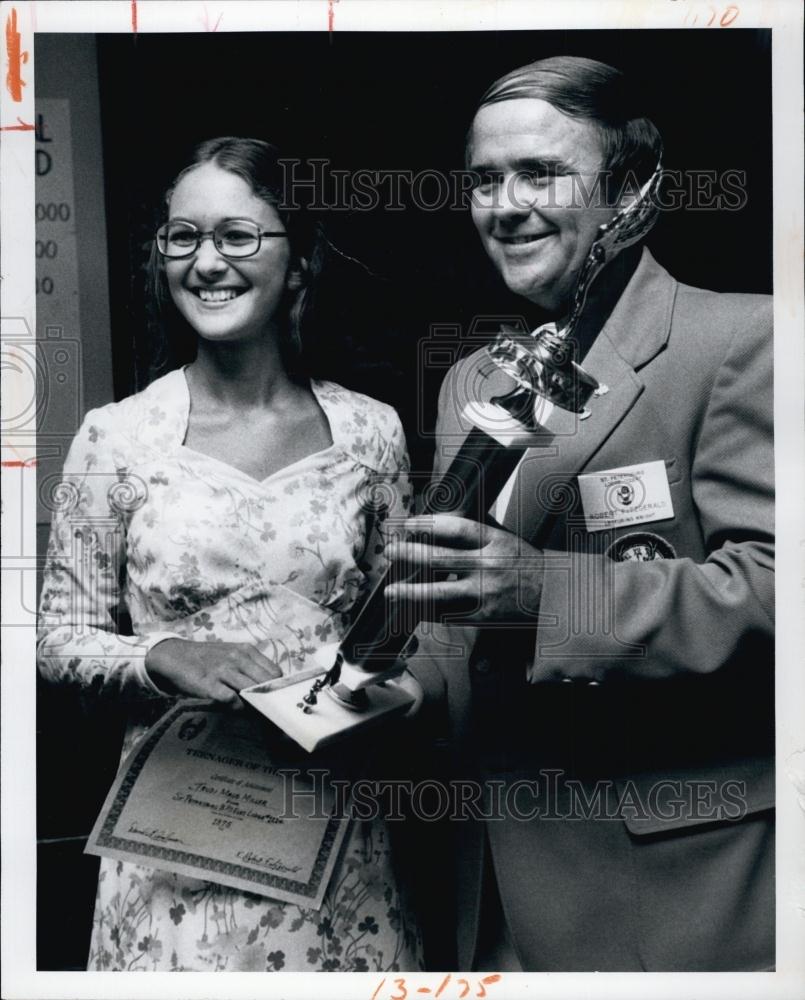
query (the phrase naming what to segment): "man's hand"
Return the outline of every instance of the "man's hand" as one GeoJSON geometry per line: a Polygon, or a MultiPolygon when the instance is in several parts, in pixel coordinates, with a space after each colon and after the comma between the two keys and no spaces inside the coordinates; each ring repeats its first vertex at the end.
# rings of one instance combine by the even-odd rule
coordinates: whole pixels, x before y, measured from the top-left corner
{"type": "Polygon", "coordinates": [[[393,605],[413,604],[419,620],[440,621],[446,613],[465,624],[504,623],[515,624],[530,623],[536,625],[543,579],[543,553],[509,532],[450,514],[438,514],[411,518],[404,525],[412,540],[392,543],[385,552],[402,573],[423,571],[417,582],[393,582],[385,588],[386,599],[393,605]],[[434,574],[449,575],[450,579],[434,579],[434,574]]]}
{"type": "Polygon", "coordinates": [[[176,638],[163,640],[151,648],[146,656],[145,666],[150,677],[157,686],[167,693],[214,700],[219,702],[236,705],[239,701],[238,692],[246,687],[282,676],[280,669],[249,644],[220,642],[195,642],[176,638]]]}

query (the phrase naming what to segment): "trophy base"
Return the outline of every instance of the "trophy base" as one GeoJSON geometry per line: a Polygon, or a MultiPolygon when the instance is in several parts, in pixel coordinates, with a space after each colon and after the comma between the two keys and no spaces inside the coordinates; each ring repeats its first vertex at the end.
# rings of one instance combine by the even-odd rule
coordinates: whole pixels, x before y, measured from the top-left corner
{"type": "Polygon", "coordinates": [[[242,699],[272,722],[309,753],[356,734],[380,722],[405,712],[414,702],[414,697],[398,686],[381,683],[361,688],[357,698],[350,692],[337,692],[331,695],[332,688],[325,688],[320,693],[314,706],[304,706],[303,697],[309,692],[312,682],[325,674],[321,669],[316,668],[288,677],[280,678],[247,688],[240,692],[242,699]]]}
{"type": "Polygon", "coordinates": [[[336,684],[324,689],[324,693],[336,701],[336,703],[352,711],[357,712],[366,710],[369,706],[369,701],[365,687],[354,692],[342,684],[336,684]]]}

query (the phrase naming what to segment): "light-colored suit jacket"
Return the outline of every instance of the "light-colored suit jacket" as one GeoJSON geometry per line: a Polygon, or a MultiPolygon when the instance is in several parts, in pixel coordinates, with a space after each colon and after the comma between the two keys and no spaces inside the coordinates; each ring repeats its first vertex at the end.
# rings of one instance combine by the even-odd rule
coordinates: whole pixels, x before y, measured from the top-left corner
{"type": "MultiPolygon", "coordinates": [[[[527,819],[507,817],[485,823],[502,902],[524,969],[761,969],[773,963],[773,881],[771,843],[773,792],[773,543],[772,308],[768,296],[714,293],[680,285],[646,251],[582,365],[609,390],[591,402],[589,419],[568,418],[550,443],[525,454],[503,525],[546,553],[539,621],[524,629],[432,626],[410,666],[428,691],[447,683],[454,775],[484,777],[510,788],[516,780],[540,779],[543,813],[527,819]],[[663,460],[673,505],[673,518],[588,532],[579,497],[578,475],[663,460]],[[554,770],[589,797],[609,788],[617,806],[609,819],[580,815],[559,820],[568,795],[548,803],[544,790],[554,770]]],[[[471,819],[452,823],[457,838],[459,966],[470,966],[478,923],[483,825],[471,819]]],[[[435,473],[443,473],[470,427],[461,414],[465,398],[477,389],[485,354],[477,352],[452,367],[441,388],[435,473]]]]}

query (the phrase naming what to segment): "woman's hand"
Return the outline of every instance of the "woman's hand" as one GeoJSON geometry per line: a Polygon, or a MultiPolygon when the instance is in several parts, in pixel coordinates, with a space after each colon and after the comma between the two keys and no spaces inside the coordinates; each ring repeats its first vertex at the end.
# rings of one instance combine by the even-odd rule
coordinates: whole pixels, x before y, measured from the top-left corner
{"type": "Polygon", "coordinates": [[[280,669],[248,643],[199,642],[170,638],[157,643],[146,655],[145,666],[152,681],[167,694],[179,694],[231,704],[237,703],[239,690],[282,676],[280,669]]]}

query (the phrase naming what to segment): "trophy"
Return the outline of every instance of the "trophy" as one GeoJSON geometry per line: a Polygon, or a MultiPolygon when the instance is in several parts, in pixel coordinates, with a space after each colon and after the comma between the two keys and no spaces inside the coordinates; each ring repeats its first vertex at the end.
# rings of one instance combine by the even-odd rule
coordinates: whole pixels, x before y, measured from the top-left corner
{"type": "MultiPolygon", "coordinates": [[[[487,359],[508,378],[507,391],[486,401],[469,400],[462,414],[472,427],[441,481],[448,486],[444,491],[431,490],[422,514],[449,513],[477,517],[481,499],[487,513],[529,448],[544,447],[552,442],[551,414],[556,407],[583,420],[594,415],[594,399],[609,391],[574,360],[571,341],[585,305],[589,288],[602,269],[622,250],[637,243],[649,232],[657,217],[656,193],[662,176],[659,164],[635,200],[599,229],[577,280],[567,323],[560,329],[550,322],[526,336],[504,329],[486,350],[487,359]]],[[[246,689],[240,695],[310,752],[409,708],[414,700],[403,688],[387,682],[404,672],[403,658],[418,622],[406,622],[390,614],[383,593],[393,571],[389,569],[371,592],[340,644],[318,651],[330,660],[315,668],[246,689]]],[[[405,578],[415,582],[418,572],[405,578]]]]}

